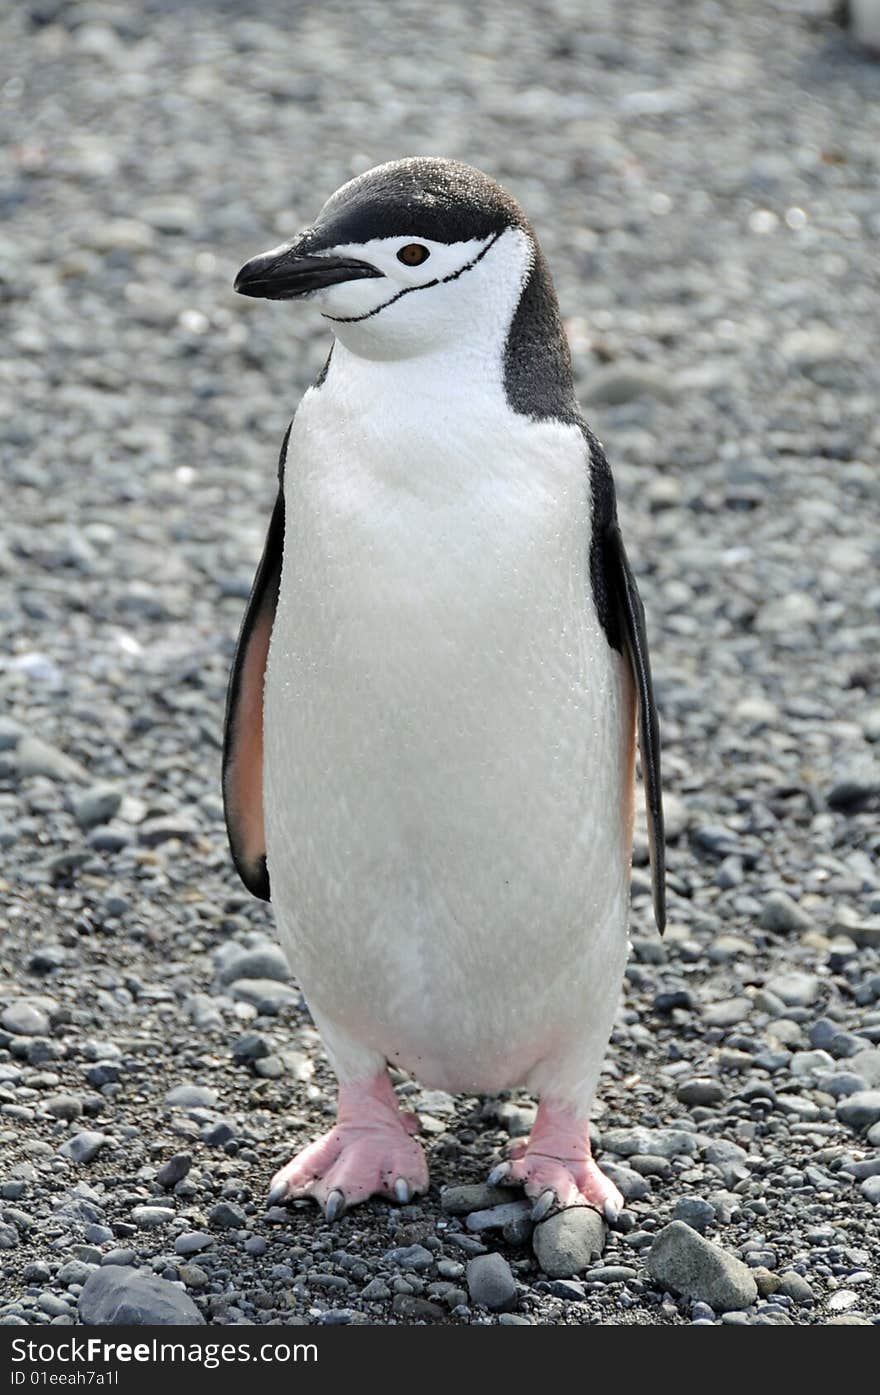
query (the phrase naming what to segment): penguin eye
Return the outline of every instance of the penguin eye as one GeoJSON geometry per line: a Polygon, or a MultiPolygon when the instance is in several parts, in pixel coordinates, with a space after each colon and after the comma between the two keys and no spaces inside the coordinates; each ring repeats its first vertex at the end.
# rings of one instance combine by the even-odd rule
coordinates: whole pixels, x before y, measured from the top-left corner
{"type": "Polygon", "coordinates": [[[403,247],[398,251],[397,256],[398,260],[409,266],[417,266],[423,263],[430,255],[430,250],[422,244],[412,243],[403,247]]]}

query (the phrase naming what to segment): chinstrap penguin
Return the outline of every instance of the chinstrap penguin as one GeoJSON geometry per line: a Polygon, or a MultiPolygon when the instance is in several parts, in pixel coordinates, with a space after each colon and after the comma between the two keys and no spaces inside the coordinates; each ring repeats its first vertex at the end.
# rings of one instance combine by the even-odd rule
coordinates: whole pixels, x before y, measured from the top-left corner
{"type": "Polygon", "coordinates": [[[614,1217],[623,1200],[590,1156],[589,1113],[619,997],[626,962],[636,730],[646,792],[657,925],[665,921],[659,743],[641,602],[618,529],[613,481],[602,448],[581,417],[573,392],[570,356],[549,271],[530,225],[515,201],[485,174],[450,160],[417,158],[382,165],[343,185],[299,237],[246,263],[234,284],[246,296],[314,300],[336,337],[327,364],[299,405],[282,446],[277,499],[239,640],[229,689],[224,756],[224,799],[233,858],[246,887],[274,905],[278,930],[340,1083],[337,1123],[275,1175],[271,1200],[312,1196],[330,1219],[374,1194],[404,1203],[429,1185],[416,1117],[401,1112],[386,1069],[391,1062],[434,1089],[477,1094],[523,1085],[541,1098],[534,1129],[491,1174],[492,1180],[524,1185],[540,1216],[556,1205],[590,1204],[614,1217]]]}

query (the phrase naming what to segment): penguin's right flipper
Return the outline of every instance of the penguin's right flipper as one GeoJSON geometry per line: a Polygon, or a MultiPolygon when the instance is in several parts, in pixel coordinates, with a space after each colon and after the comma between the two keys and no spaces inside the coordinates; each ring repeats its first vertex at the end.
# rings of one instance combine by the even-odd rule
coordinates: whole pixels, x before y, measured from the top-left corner
{"type": "Polygon", "coordinates": [[[659,725],[654,699],[643,604],[625,550],[619,527],[615,521],[606,530],[606,560],[611,591],[616,603],[616,610],[636,689],[638,705],[638,737],[646,805],[649,846],[652,876],[654,917],[659,933],[663,934],[666,921],[665,890],[665,851],[661,777],[659,725]]]}
{"type": "Polygon", "coordinates": [[[267,901],[270,897],[263,810],[263,700],[265,671],[280,585],[285,521],[283,474],[290,431],[289,427],[282,446],[279,468],[279,488],[264,547],[240,631],[228,687],[225,720],[222,781],[225,818],[233,862],[245,886],[255,896],[267,901]]]}

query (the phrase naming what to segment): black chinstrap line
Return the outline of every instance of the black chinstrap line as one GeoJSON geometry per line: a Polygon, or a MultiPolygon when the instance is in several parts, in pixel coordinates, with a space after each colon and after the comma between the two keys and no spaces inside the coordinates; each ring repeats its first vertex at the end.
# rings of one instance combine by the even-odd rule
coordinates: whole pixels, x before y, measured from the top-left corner
{"type": "Polygon", "coordinates": [[[386,301],[361,315],[348,317],[336,317],[322,313],[322,317],[337,323],[355,323],[363,321],[374,316],[398,301],[411,292],[428,289],[453,281],[478,264],[507,229],[504,228],[495,233],[487,244],[473,259],[445,277],[439,277],[422,285],[407,287],[402,289],[386,301]]]}

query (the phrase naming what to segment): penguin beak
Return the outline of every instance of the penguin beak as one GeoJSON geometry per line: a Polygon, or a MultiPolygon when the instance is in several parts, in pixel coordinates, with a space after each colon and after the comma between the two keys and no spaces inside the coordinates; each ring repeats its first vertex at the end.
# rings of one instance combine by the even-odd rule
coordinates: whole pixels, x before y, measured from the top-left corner
{"type": "Polygon", "coordinates": [[[332,285],[351,280],[373,277],[380,277],[384,274],[368,263],[330,254],[304,255],[297,252],[298,242],[293,242],[258,255],[243,266],[236,277],[233,288],[236,292],[252,297],[279,300],[295,299],[332,285]]]}

